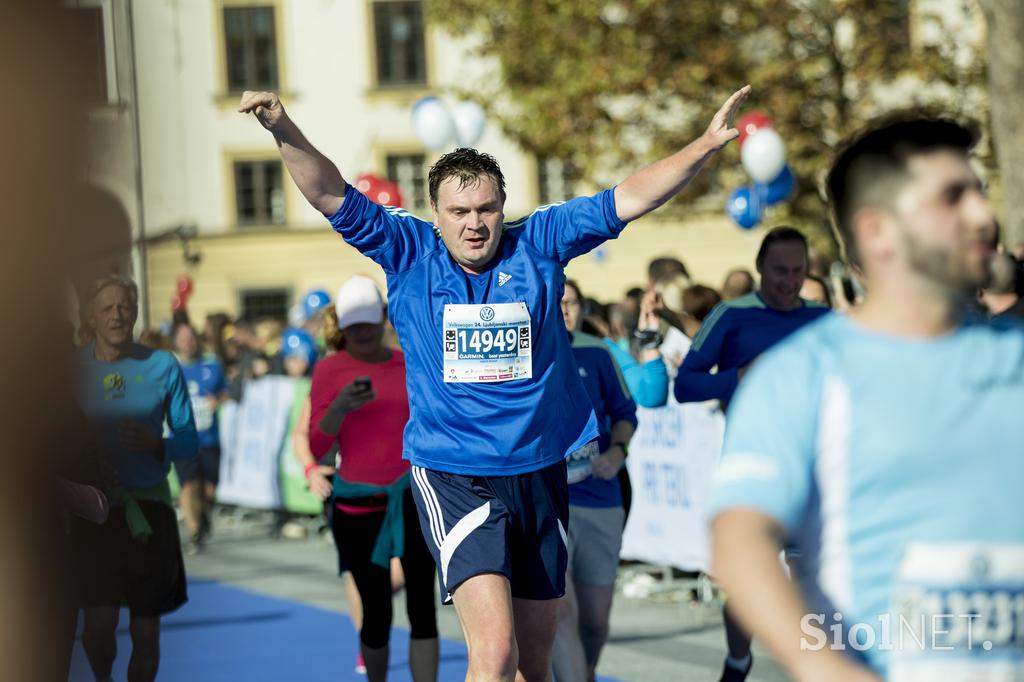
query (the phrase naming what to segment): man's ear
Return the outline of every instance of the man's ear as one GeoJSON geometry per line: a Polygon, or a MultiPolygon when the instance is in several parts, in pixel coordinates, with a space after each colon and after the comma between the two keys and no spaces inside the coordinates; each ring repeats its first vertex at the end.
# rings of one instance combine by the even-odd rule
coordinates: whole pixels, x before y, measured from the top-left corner
{"type": "Polygon", "coordinates": [[[862,262],[865,260],[876,261],[880,258],[885,259],[890,256],[894,248],[892,236],[894,225],[892,225],[893,217],[888,211],[880,207],[869,206],[859,209],[851,218],[851,230],[856,248],[862,262]]]}

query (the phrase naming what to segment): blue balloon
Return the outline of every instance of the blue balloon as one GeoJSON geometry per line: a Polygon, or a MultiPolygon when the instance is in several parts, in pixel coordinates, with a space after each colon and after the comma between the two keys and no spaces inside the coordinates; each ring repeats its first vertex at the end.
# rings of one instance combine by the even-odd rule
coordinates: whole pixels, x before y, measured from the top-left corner
{"type": "Polygon", "coordinates": [[[786,200],[792,193],[795,187],[795,177],[790,166],[786,165],[776,178],[769,182],[758,186],[762,199],[765,204],[770,206],[778,204],[786,200]]]}
{"type": "Polygon", "coordinates": [[[748,186],[735,189],[729,196],[725,206],[727,215],[740,227],[744,229],[751,229],[757,226],[761,219],[761,203],[759,192],[748,186]]]}
{"type": "Polygon", "coordinates": [[[317,289],[307,292],[303,298],[302,305],[303,311],[306,321],[313,317],[325,307],[331,303],[331,299],[329,295],[326,291],[317,289]]]}
{"type": "Polygon", "coordinates": [[[298,355],[304,357],[311,367],[316,362],[318,355],[316,345],[312,336],[305,329],[292,327],[285,330],[282,335],[282,355],[286,358],[298,355]]]}

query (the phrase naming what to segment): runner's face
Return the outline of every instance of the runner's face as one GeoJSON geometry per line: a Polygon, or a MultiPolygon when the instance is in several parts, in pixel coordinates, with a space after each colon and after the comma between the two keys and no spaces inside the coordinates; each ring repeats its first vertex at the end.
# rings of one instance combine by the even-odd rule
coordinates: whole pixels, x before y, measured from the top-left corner
{"type": "Polygon", "coordinates": [[[182,325],[175,331],[174,341],[174,345],[177,352],[180,356],[189,359],[195,358],[198,354],[199,347],[196,335],[188,326],[182,325]]]}
{"type": "Polygon", "coordinates": [[[565,286],[563,296],[561,300],[561,306],[566,327],[570,331],[575,331],[579,328],[582,306],[578,291],[571,286],[565,286]]]}
{"type": "Polygon", "coordinates": [[[935,285],[957,291],[974,289],[987,283],[997,232],[993,211],[978,178],[969,165],[964,155],[951,150],[942,150],[916,156],[908,164],[910,179],[897,196],[894,210],[898,225],[899,238],[894,250],[906,268],[935,285]]]}
{"type": "Polygon", "coordinates": [[[801,242],[794,240],[784,240],[772,244],[768,249],[763,260],[757,267],[761,276],[760,293],[765,302],[771,307],[780,310],[789,310],[800,306],[800,292],[806,276],[807,264],[806,249],[801,242]]]}
{"type": "Polygon", "coordinates": [[[501,237],[503,221],[503,200],[496,184],[490,177],[480,176],[477,180],[460,187],[459,178],[449,178],[439,185],[437,203],[432,206],[435,224],[439,228],[442,239],[452,258],[463,267],[473,271],[479,271],[491,260],[495,253],[501,237]]]}
{"type": "Polygon", "coordinates": [[[358,323],[348,326],[343,331],[345,339],[345,350],[357,358],[370,357],[379,352],[383,344],[383,324],[358,323]]]}
{"type": "Polygon", "coordinates": [[[112,285],[106,287],[99,292],[94,300],[90,321],[98,339],[108,346],[113,347],[120,347],[124,346],[132,341],[133,328],[137,317],[137,310],[130,298],[128,292],[122,286],[112,285]]]}

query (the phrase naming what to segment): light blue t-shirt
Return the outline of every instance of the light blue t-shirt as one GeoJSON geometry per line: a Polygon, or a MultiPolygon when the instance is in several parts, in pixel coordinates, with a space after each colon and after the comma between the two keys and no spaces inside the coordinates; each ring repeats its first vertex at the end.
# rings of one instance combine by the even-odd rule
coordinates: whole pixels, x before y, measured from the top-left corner
{"type": "Polygon", "coordinates": [[[832,628],[839,612],[848,651],[891,679],[979,679],[980,666],[1003,665],[1022,675],[1024,665],[1024,329],[970,321],[946,336],[929,340],[899,338],[869,331],[843,316],[833,315],[805,327],[759,359],[738,389],[728,419],[723,453],[709,514],[732,508],[754,508],[777,520],[803,555],[797,569],[812,614],[825,614],[818,632],[832,628]]]}

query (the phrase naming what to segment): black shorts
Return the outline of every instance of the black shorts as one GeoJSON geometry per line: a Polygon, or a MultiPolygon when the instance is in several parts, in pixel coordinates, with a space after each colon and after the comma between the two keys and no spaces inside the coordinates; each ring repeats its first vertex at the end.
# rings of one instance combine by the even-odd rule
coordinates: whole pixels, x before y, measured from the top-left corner
{"type": "Polygon", "coordinates": [[[217,485],[219,478],[219,471],[221,455],[220,447],[199,447],[197,458],[175,460],[174,465],[179,481],[182,484],[198,479],[217,485]]]}
{"type": "Polygon", "coordinates": [[[139,501],[140,506],[153,532],[146,540],[132,538],[126,521],[124,507],[113,508],[106,523],[99,525],[77,518],[73,518],[70,538],[74,555],[77,605],[81,608],[128,606],[132,617],[157,617],[175,610],[187,601],[186,579],[176,516],[173,508],[160,502],[139,501]]]}
{"type": "Polygon", "coordinates": [[[513,598],[544,600],[563,597],[568,556],[566,530],[569,521],[568,492],[565,460],[543,469],[519,475],[489,477],[463,476],[412,466],[413,489],[423,535],[435,561],[444,601],[450,603],[451,595],[462,582],[476,575],[491,573],[503,575],[509,580],[513,598]]]}

